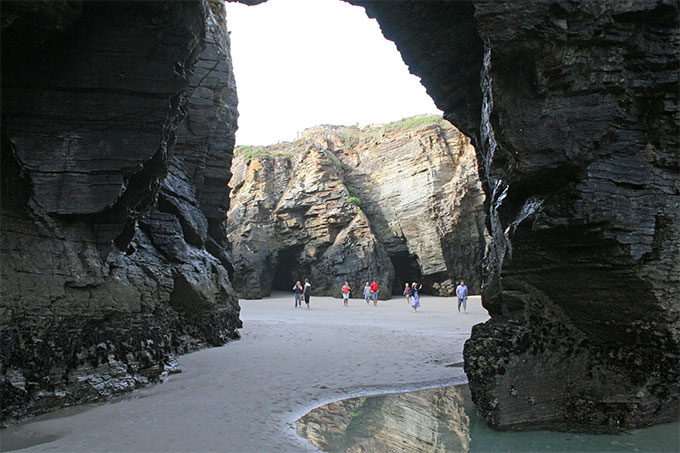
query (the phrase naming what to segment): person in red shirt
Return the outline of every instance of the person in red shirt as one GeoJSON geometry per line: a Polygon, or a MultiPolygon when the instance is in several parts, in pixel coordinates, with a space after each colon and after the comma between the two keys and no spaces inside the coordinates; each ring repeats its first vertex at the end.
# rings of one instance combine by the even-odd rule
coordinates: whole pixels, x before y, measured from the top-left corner
{"type": "Polygon", "coordinates": [[[373,281],[371,285],[371,296],[373,300],[375,306],[377,307],[378,296],[379,286],[376,281],[373,281]]]}
{"type": "Polygon", "coordinates": [[[350,288],[347,280],[342,288],[342,293],[343,297],[344,307],[348,306],[349,297],[350,293],[350,288]]]}

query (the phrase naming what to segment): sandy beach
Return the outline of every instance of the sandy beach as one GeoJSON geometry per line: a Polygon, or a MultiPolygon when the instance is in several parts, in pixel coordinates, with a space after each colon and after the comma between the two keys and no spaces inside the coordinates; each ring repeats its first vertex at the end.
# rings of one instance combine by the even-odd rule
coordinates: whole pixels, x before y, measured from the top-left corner
{"type": "Polygon", "coordinates": [[[463,383],[466,379],[461,366],[463,345],[473,325],[489,319],[477,296],[469,298],[467,315],[457,313],[456,298],[422,296],[420,310],[415,314],[401,297],[379,302],[378,307],[369,306],[361,299],[351,299],[348,307],[344,309],[342,299],[312,296],[311,309],[295,308],[292,294],[278,294],[262,300],[241,300],[242,339],[218,348],[205,349],[179,358],[182,373],[173,376],[164,383],[139,390],[119,401],[59,411],[1,432],[0,446],[3,451],[40,438],[44,443],[30,447],[24,451],[95,452],[105,451],[138,452],[194,451],[214,452],[315,451],[314,447],[295,434],[295,420],[316,406],[345,397],[382,394],[463,383]]]}

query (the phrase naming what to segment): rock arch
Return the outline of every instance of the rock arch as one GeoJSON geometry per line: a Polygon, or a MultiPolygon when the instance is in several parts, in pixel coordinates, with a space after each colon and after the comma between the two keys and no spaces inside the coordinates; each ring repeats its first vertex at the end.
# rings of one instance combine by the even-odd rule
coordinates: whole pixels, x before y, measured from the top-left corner
{"type": "MultiPolygon", "coordinates": [[[[376,2],[351,0],[377,20],[450,121],[475,142],[492,240],[486,263],[482,298],[493,320],[475,328],[465,349],[466,367],[475,401],[492,425],[502,428],[532,426],[606,428],[641,426],[678,417],[680,242],[678,167],[678,4],[671,1],[630,2],[557,0],[550,2],[376,2]]],[[[169,354],[227,340],[238,326],[238,306],[227,277],[230,268],[223,228],[236,102],[228,59],[221,60],[229,40],[220,23],[220,1],[202,0],[193,2],[49,2],[9,2],[2,7],[2,210],[2,379],[3,419],[70,402],[94,400],[157,379],[169,354]],[[207,316],[191,319],[172,307],[181,306],[185,293],[201,300],[207,316]],[[113,375],[112,386],[102,393],[89,381],[75,379],[85,373],[113,375]],[[89,46],[87,27],[97,23],[101,46],[89,46]],[[123,41],[116,20],[133,29],[123,41]],[[83,120],[92,105],[98,121],[83,120]],[[122,59],[113,71],[110,54],[122,59]]]]}
{"type": "Polygon", "coordinates": [[[680,365],[677,360],[680,284],[680,225],[678,87],[678,3],[656,2],[623,5],[616,2],[349,2],[364,6],[369,16],[377,18],[386,37],[394,41],[413,73],[418,74],[447,119],[471,136],[477,148],[480,175],[487,198],[488,227],[492,238],[484,269],[483,302],[493,319],[474,328],[465,350],[465,364],[474,400],[492,425],[503,429],[540,425],[554,427],[632,427],[677,418],[680,365]]]}

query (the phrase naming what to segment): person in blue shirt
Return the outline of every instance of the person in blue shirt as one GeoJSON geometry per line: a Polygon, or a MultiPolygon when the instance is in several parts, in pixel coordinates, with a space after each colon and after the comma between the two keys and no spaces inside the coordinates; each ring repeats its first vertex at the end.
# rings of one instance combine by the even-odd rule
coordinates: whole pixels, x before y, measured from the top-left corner
{"type": "Polygon", "coordinates": [[[464,313],[467,313],[466,309],[466,305],[468,294],[468,289],[463,280],[459,284],[456,289],[456,294],[458,297],[458,312],[460,312],[461,304],[463,305],[464,313]]]}

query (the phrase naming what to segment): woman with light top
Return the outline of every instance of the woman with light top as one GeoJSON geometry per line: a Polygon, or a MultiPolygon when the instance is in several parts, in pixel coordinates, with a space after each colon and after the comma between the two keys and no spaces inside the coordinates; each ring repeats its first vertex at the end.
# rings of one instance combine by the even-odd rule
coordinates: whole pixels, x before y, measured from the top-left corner
{"type": "Polygon", "coordinates": [[[411,294],[410,303],[413,313],[417,312],[417,308],[420,307],[420,299],[419,292],[422,288],[422,284],[419,285],[415,282],[413,282],[411,286],[410,296],[411,294]]]}
{"type": "Polygon", "coordinates": [[[305,279],[305,282],[303,290],[303,294],[306,305],[308,310],[310,309],[311,286],[311,285],[308,279],[305,279]]]}

